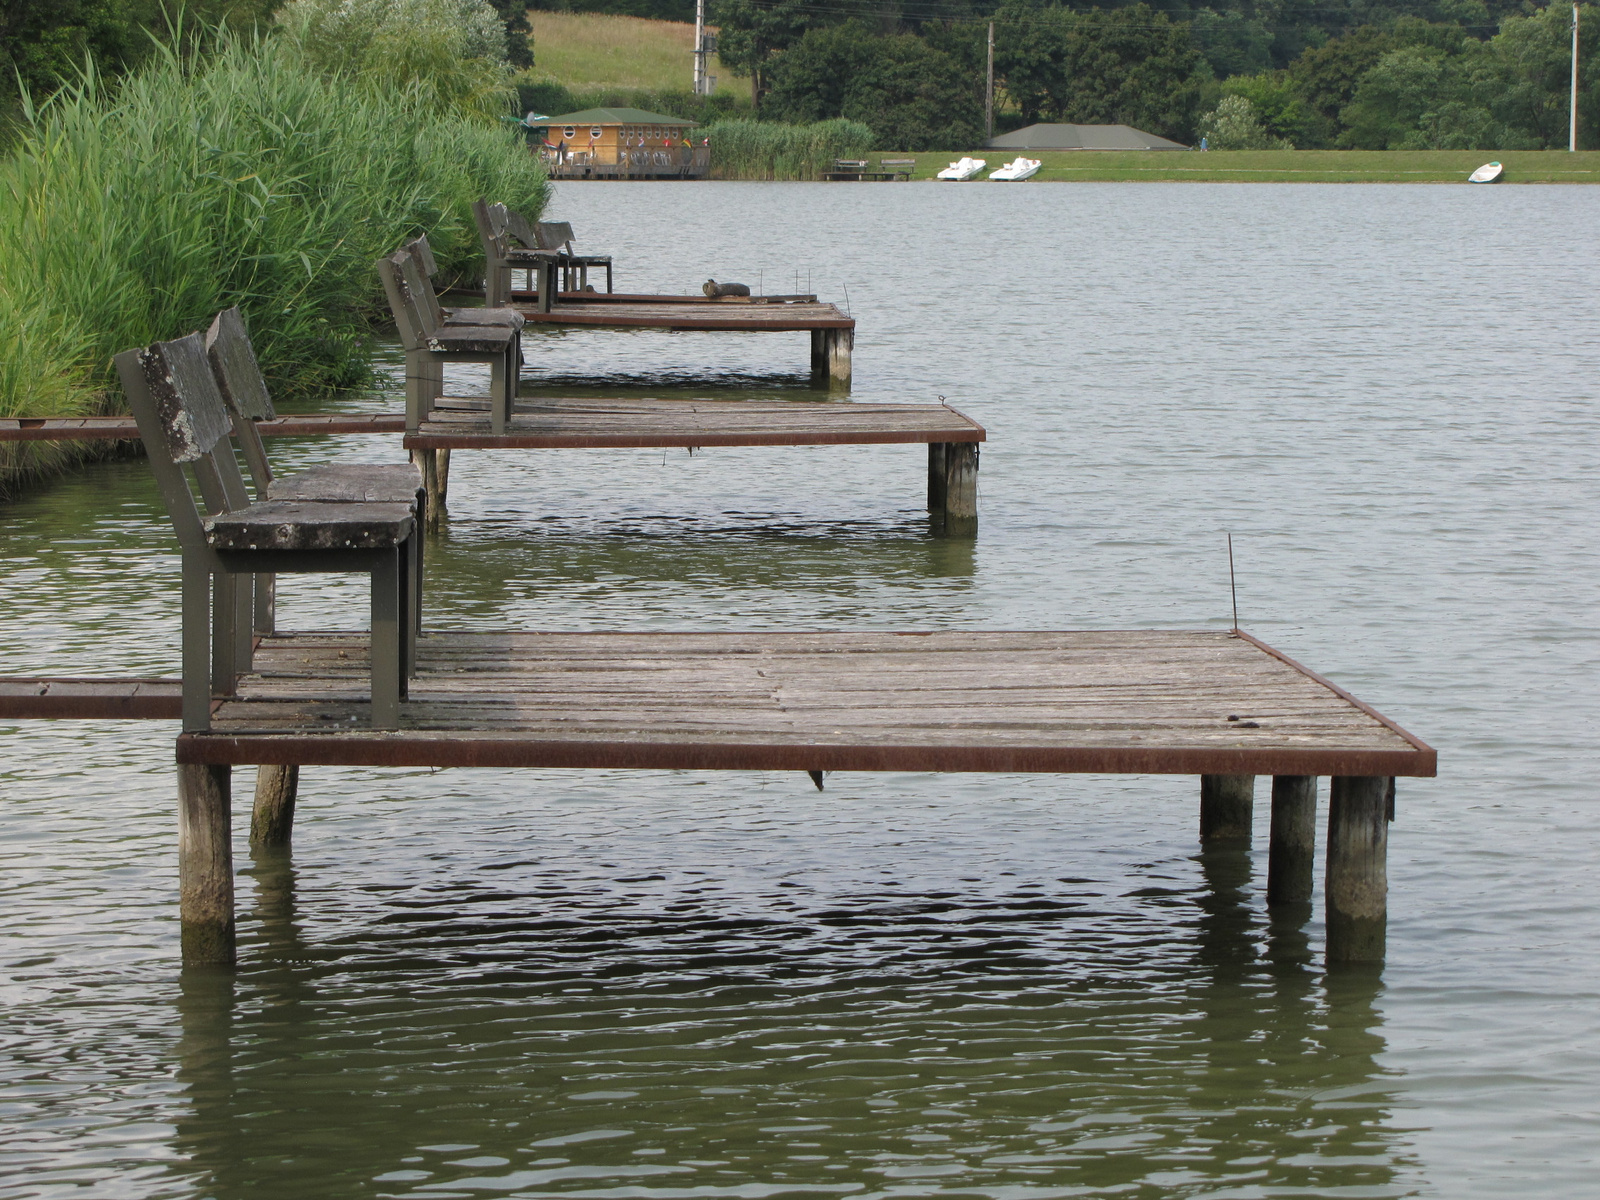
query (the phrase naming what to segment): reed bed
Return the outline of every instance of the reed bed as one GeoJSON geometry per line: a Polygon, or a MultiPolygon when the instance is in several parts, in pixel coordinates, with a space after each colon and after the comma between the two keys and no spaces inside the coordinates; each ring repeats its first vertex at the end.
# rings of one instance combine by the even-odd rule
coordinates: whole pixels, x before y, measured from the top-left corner
{"type": "MultiPolygon", "coordinates": [[[[427,231],[445,271],[465,271],[478,254],[469,205],[480,194],[501,199],[531,215],[542,211],[549,190],[541,169],[519,141],[479,119],[444,113],[421,91],[375,92],[370,83],[310,71],[292,44],[268,37],[222,35],[202,59],[165,50],[114,89],[90,73],[61,89],[39,111],[25,111],[21,134],[0,163],[0,416],[87,415],[122,409],[110,361],[119,350],[196,329],[224,306],[242,304],[274,392],[286,398],[350,386],[366,378],[370,337],[383,297],[373,262],[415,232],[427,231]]],[[[61,464],[76,448],[14,442],[0,447],[0,487],[61,464]]]]}
{"type": "Polygon", "coordinates": [[[750,180],[815,180],[838,159],[860,159],[871,149],[873,135],[868,125],[845,119],[835,119],[804,126],[746,120],[723,120],[697,130],[696,135],[711,139],[711,172],[714,178],[750,180]]]}

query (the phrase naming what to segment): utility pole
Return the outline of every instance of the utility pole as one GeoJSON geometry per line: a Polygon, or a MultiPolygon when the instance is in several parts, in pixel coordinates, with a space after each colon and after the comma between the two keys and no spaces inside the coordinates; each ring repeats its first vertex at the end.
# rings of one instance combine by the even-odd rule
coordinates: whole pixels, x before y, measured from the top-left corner
{"type": "Polygon", "coordinates": [[[993,110],[994,88],[994,21],[988,22],[987,55],[986,114],[986,139],[992,139],[994,134],[993,110]]]}
{"type": "Polygon", "coordinates": [[[1569,131],[1569,152],[1576,152],[1578,133],[1578,82],[1579,60],[1579,6],[1575,1],[1573,5],[1569,131]]]}
{"type": "Polygon", "coordinates": [[[697,0],[695,27],[693,85],[692,91],[696,95],[705,95],[707,90],[706,85],[707,71],[705,43],[705,0],[697,0]]]}

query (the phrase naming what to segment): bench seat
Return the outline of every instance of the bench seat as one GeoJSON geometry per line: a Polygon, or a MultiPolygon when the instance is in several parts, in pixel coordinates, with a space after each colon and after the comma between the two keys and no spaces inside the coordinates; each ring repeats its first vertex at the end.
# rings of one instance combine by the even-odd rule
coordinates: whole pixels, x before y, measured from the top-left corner
{"type": "Polygon", "coordinates": [[[386,464],[333,463],[311,468],[288,476],[275,477],[267,487],[267,500],[274,501],[378,502],[416,505],[424,484],[421,469],[410,463],[386,464]]]}
{"type": "Polygon", "coordinates": [[[355,504],[340,502],[284,501],[268,500],[203,519],[207,543],[213,550],[283,551],[393,549],[404,544],[415,530],[414,508],[410,503],[377,503],[355,504]]]}

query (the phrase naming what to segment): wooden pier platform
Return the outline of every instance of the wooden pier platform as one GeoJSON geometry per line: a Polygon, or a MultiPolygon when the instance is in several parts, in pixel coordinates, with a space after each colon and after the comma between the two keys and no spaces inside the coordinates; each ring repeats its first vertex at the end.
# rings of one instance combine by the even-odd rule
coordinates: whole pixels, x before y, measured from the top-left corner
{"type": "MultiPolygon", "coordinates": [[[[778,297],[710,297],[566,292],[552,295],[547,303],[538,298],[513,304],[529,325],[600,328],[656,328],[678,331],[809,332],[811,336],[810,373],[814,384],[848,391],[851,381],[855,320],[832,303],[818,302],[814,296],[778,297]]],[[[514,302],[520,293],[512,292],[514,302]]]]}
{"type": "Polygon", "coordinates": [[[282,635],[263,639],[253,674],[241,678],[237,696],[217,703],[209,732],[183,734],[177,750],[180,763],[563,767],[1409,776],[1434,775],[1435,751],[1346,693],[1248,636],[1224,632],[939,632],[905,633],[425,633],[398,733],[368,729],[366,640],[358,635],[282,635]]]}
{"type": "Polygon", "coordinates": [[[854,330],[857,322],[832,303],[741,298],[712,299],[703,297],[608,294],[562,294],[546,312],[535,303],[525,301],[514,305],[529,323],[576,326],[643,328],[663,328],[682,331],[705,330],[764,331],[854,330]]]}
{"type": "Polygon", "coordinates": [[[873,444],[982,443],[987,437],[982,425],[947,405],[869,404],[819,401],[554,399],[546,401],[519,398],[505,434],[491,434],[486,403],[445,399],[405,441],[407,449],[504,448],[543,448],[765,446],[873,444]]]}
{"type": "MultiPolygon", "coordinates": [[[[1300,921],[1309,913],[1316,853],[1317,776],[1331,775],[1326,855],[1327,958],[1331,962],[1379,963],[1384,955],[1387,916],[1386,831],[1394,815],[1394,779],[1436,774],[1436,751],[1353,696],[1242,631],[755,633],[587,633],[435,632],[421,638],[418,670],[395,732],[370,729],[369,641],[356,634],[278,634],[261,638],[252,673],[239,677],[234,695],[213,699],[210,727],[177,738],[182,949],[187,963],[232,963],[236,957],[231,823],[234,766],[258,765],[250,842],[262,847],[289,843],[302,765],[790,770],[807,772],[820,787],[827,771],[940,771],[1200,775],[1200,843],[1233,854],[1251,843],[1257,775],[1273,777],[1267,904],[1300,921]]],[[[176,680],[0,680],[0,719],[177,715],[176,680]]]]}

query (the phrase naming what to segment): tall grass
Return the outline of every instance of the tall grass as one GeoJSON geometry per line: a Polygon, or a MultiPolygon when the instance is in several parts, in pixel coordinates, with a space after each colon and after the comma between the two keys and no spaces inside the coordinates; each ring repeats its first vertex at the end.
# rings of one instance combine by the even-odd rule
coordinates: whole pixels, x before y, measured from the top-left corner
{"type": "Polygon", "coordinates": [[[786,180],[816,179],[838,159],[862,158],[871,148],[874,134],[865,124],[845,119],[835,119],[804,126],[746,120],[719,121],[695,132],[710,139],[712,176],[723,179],[786,180]]]}
{"type": "MultiPolygon", "coordinates": [[[[520,143],[486,122],[440,113],[433,97],[413,90],[377,94],[368,83],[311,71],[292,44],[263,36],[220,33],[211,52],[199,59],[164,50],[113,89],[91,73],[60,89],[39,111],[25,110],[22,133],[0,164],[0,416],[87,415],[121,408],[109,361],[120,349],[200,328],[217,309],[239,302],[244,308],[274,392],[287,397],[355,384],[367,373],[369,335],[382,298],[372,261],[418,231],[427,231],[445,270],[464,270],[478,252],[468,205],[479,195],[492,195],[530,214],[542,211],[549,191],[541,170],[520,143]]],[[[60,462],[64,450],[41,443],[9,443],[0,459],[0,486],[60,462]]]]}

